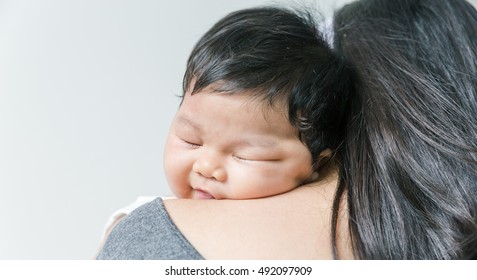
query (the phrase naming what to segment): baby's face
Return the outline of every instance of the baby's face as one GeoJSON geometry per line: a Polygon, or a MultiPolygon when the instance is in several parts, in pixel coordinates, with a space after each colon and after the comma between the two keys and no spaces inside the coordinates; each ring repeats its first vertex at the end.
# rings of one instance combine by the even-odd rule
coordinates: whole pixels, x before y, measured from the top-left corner
{"type": "Polygon", "coordinates": [[[172,123],[165,148],[164,167],[167,180],[176,197],[198,199],[247,199],[265,197],[283,193],[295,188],[309,178],[312,173],[312,163],[311,154],[305,145],[297,138],[295,129],[290,124],[284,112],[279,112],[277,108],[272,109],[246,94],[240,93],[229,95],[225,93],[216,93],[207,88],[193,95],[187,93],[172,123]]]}

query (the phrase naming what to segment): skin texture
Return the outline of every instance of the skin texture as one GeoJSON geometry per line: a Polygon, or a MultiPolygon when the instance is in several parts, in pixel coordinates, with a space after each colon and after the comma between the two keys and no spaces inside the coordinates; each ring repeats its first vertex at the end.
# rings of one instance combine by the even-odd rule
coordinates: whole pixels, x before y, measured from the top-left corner
{"type": "Polygon", "coordinates": [[[245,199],[266,197],[288,192],[312,178],[313,174],[311,154],[306,146],[298,139],[296,129],[292,127],[282,106],[273,106],[253,98],[249,92],[241,92],[232,94],[215,92],[212,85],[192,95],[187,92],[171,126],[165,148],[164,167],[167,180],[174,194],[180,198],[203,199],[245,199]]]}

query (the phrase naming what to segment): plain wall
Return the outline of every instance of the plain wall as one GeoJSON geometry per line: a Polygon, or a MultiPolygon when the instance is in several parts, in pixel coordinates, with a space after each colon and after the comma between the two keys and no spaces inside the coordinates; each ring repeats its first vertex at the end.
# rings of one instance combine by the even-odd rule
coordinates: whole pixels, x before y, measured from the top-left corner
{"type": "MultiPolygon", "coordinates": [[[[0,259],[91,259],[99,243],[104,224],[112,212],[134,201],[137,196],[151,195],[156,196],[169,194],[162,170],[163,147],[169,124],[178,106],[182,78],[188,54],[197,40],[212,24],[231,11],[243,8],[272,3],[286,3],[291,1],[240,0],[232,1],[207,0],[195,1],[84,0],[80,1],[66,0],[0,0],[0,259]]],[[[351,0],[317,0],[316,6],[327,15],[351,0]]]]}

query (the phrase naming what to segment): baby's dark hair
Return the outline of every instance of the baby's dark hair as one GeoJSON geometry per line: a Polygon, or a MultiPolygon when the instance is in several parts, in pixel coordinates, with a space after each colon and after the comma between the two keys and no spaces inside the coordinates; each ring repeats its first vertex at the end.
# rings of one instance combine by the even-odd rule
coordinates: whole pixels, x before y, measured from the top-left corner
{"type": "Polygon", "coordinates": [[[201,38],[194,48],[188,61],[183,83],[184,96],[189,89],[192,95],[213,84],[216,91],[232,94],[242,91],[253,92],[255,98],[260,99],[271,106],[280,102],[288,105],[288,117],[292,125],[297,129],[299,138],[306,144],[310,151],[315,165],[319,155],[326,147],[336,151],[344,137],[344,116],[347,110],[351,86],[349,69],[341,58],[335,54],[320,34],[310,12],[291,10],[279,7],[260,7],[233,12],[219,21],[201,38]]]}

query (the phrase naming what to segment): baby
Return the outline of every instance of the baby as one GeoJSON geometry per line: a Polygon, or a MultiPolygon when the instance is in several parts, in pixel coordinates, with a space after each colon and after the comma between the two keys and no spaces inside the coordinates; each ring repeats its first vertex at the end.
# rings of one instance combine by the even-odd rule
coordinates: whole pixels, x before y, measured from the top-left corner
{"type": "Polygon", "coordinates": [[[345,85],[341,84],[340,72],[344,67],[321,38],[310,15],[295,16],[291,21],[287,10],[276,8],[257,8],[235,12],[225,17],[211,28],[199,41],[193,50],[187,64],[181,105],[172,123],[165,147],[164,165],[166,178],[174,194],[179,198],[204,199],[250,199],[272,196],[289,191],[305,183],[318,179],[318,169],[329,160],[342,137],[342,125],[347,97],[345,85]],[[332,102],[337,104],[336,110],[327,110],[321,105],[332,102]]]}

